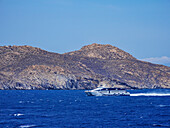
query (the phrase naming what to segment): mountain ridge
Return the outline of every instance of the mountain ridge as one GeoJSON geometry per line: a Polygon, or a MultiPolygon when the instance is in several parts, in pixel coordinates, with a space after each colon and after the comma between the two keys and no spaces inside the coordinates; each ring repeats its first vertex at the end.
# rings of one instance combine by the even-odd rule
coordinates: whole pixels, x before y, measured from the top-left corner
{"type": "Polygon", "coordinates": [[[133,88],[170,88],[170,67],[150,63],[138,60],[134,57],[128,53],[118,48],[111,45],[106,45],[98,44],[94,43],[83,47],[79,50],[62,54],[55,53],[46,51],[41,49],[30,46],[0,46],[0,89],[92,89],[98,87],[102,85],[108,87],[133,88]]]}
{"type": "Polygon", "coordinates": [[[81,53],[81,56],[90,57],[98,58],[103,59],[137,59],[135,58],[131,55],[129,53],[125,52],[122,50],[114,46],[107,44],[106,45],[102,44],[92,43],[94,44],[84,46],[79,50],[78,50],[71,52],[70,52],[64,54],[75,55],[80,55],[81,53]]]}

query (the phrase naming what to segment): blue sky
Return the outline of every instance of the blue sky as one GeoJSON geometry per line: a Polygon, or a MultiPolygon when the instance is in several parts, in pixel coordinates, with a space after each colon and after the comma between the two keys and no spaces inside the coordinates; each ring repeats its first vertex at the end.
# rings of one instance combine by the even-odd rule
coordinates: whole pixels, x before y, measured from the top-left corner
{"type": "Polygon", "coordinates": [[[166,58],[167,62],[162,61],[164,64],[169,63],[170,58],[170,0],[0,0],[0,45],[29,45],[50,51],[59,53],[63,53],[80,49],[82,46],[94,43],[110,44],[124,50],[139,59],[152,58],[150,59],[166,58]]]}

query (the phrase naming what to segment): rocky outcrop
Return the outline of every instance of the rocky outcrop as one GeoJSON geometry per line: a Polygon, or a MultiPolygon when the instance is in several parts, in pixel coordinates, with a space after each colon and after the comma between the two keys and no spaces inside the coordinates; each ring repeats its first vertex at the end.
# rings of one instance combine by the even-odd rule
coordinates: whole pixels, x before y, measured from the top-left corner
{"type": "Polygon", "coordinates": [[[108,87],[135,88],[170,88],[170,67],[150,63],[137,60],[136,58],[120,49],[110,45],[92,44],[84,47],[77,51],[61,54],[53,53],[45,51],[41,49],[29,46],[0,46],[0,89],[92,89],[102,85],[108,87]]]}
{"type": "Polygon", "coordinates": [[[131,55],[129,53],[125,52],[122,50],[116,47],[109,45],[105,45],[99,44],[93,43],[95,44],[85,46],[80,49],[80,50],[72,52],[66,53],[66,54],[78,56],[90,57],[102,59],[112,60],[113,59],[124,59],[133,60],[137,59],[135,58],[131,55]]]}

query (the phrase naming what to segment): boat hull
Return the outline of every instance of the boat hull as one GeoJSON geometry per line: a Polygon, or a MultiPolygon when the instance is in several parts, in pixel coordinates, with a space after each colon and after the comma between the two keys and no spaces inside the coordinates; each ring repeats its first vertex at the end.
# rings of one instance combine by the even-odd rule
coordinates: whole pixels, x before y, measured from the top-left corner
{"type": "Polygon", "coordinates": [[[130,96],[130,93],[129,92],[123,93],[104,93],[95,91],[91,90],[93,91],[85,91],[86,95],[89,96],[130,96]]]}

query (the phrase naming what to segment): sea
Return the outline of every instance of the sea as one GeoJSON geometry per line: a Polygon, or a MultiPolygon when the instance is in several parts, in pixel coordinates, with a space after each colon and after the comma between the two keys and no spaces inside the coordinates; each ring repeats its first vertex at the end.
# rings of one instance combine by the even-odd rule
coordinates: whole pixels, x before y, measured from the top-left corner
{"type": "Polygon", "coordinates": [[[0,90],[0,128],[170,128],[170,89],[145,89],[141,90],[127,90],[132,94],[129,96],[86,96],[83,90],[0,90]]]}

